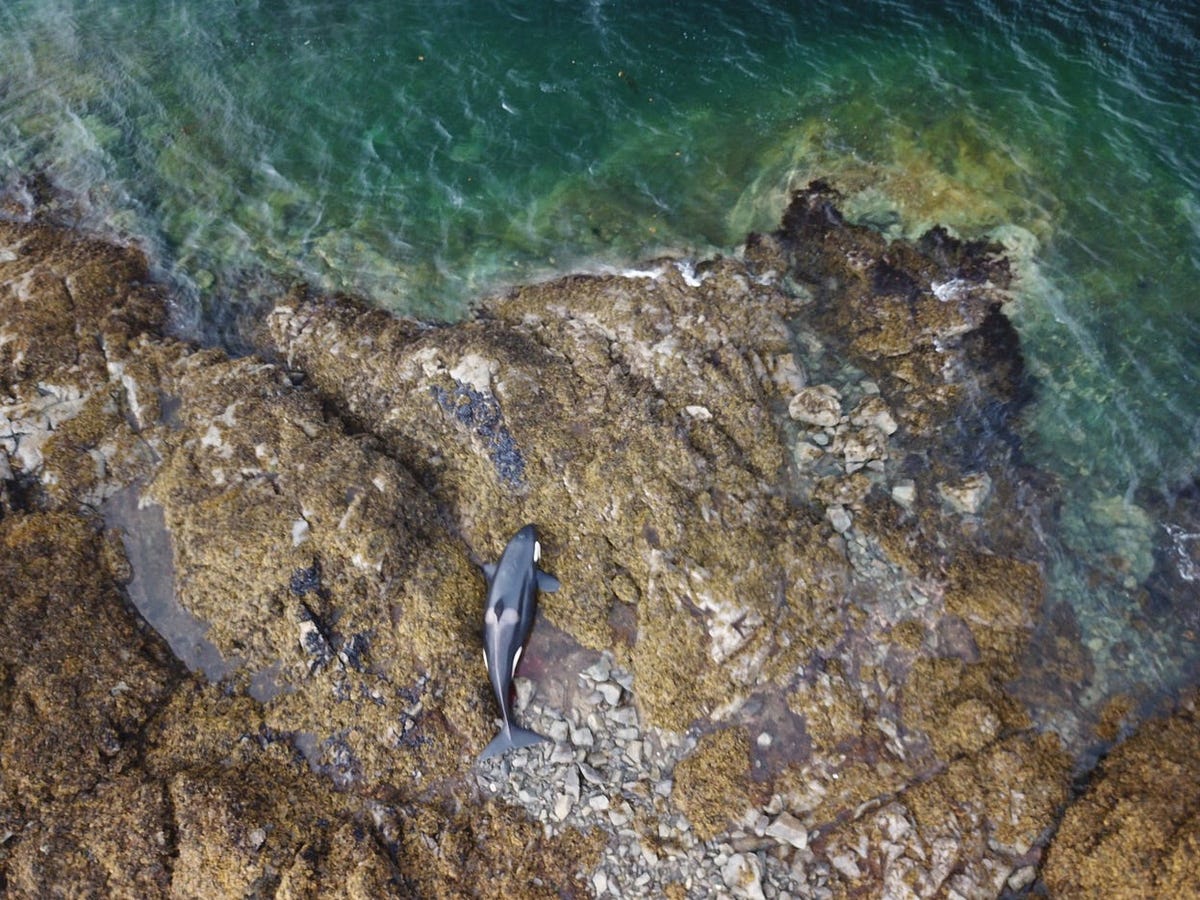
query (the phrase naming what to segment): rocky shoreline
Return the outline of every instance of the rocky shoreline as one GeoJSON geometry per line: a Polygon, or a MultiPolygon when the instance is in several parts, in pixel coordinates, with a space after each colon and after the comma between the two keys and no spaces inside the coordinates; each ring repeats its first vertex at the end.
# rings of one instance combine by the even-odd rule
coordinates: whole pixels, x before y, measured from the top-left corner
{"type": "MultiPolygon", "coordinates": [[[[737,258],[655,261],[623,274],[570,276],[487,299],[469,321],[436,327],[298,289],[279,300],[257,334],[258,353],[234,358],[165,335],[166,296],[139,253],[20,214],[0,226],[0,568],[12,594],[0,618],[0,893],[160,896],[1001,896],[1043,885],[1063,895],[1197,890],[1194,801],[1154,840],[1105,839],[1105,853],[1136,855],[1142,883],[1121,882],[1121,866],[1081,866],[1099,824],[1084,809],[1118,809],[1157,765],[1155,740],[1136,737],[1113,752],[1096,786],[1072,798],[1073,757],[1057,736],[1037,730],[1013,686],[1043,611],[1043,562],[1032,512],[1054,498],[1022,464],[1010,424],[1029,397],[1016,334],[1003,313],[1012,274],[1000,246],[959,241],[937,228],[915,242],[891,241],[842,219],[834,189],[817,182],[794,196],[776,233],[751,236],[737,258]],[[521,719],[555,741],[476,766],[496,713],[478,655],[483,563],[526,521],[539,523],[547,565],[564,587],[543,601],[517,684],[521,719]]],[[[1172,719],[1142,727],[1169,731],[1164,752],[1185,769],[1199,759],[1194,711],[1187,705],[1172,719]]],[[[1081,652],[1062,646],[1063,681],[1081,652]]]]}

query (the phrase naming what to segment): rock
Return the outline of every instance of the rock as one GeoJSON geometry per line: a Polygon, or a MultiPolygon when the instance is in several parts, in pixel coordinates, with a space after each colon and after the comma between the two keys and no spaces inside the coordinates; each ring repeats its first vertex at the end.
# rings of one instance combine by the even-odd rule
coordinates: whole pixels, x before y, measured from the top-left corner
{"type": "Polygon", "coordinates": [[[896,483],[891,490],[891,495],[894,501],[903,508],[907,510],[911,509],[916,500],[917,492],[916,485],[914,481],[910,479],[904,479],[896,483]]]}
{"type": "Polygon", "coordinates": [[[579,763],[578,767],[578,771],[586,782],[593,785],[602,785],[605,780],[601,773],[592,766],[586,763],[579,763]]]}
{"type": "Polygon", "coordinates": [[[609,810],[609,819],[614,828],[619,828],[629,822],[631,817],[627,808],[613,808],[609,810]]]}
{"type": "Polygon", "coordinates": [[[826,509],[826,516],[835,532],[841,534],[849,530],[852,524],[852,517],[842,506],[833,506],[826,509]]]}
{"type": "Polygon", "coordinates": [[[867,463],[876,460],[887,459],[886,440],[881,432],[873,426],[866,426],[857,430],[845,432],[834,441],[833,450],[842,454],[848,472],[853,472],[867,463]]]}
{"type": "Polygon", "coordinates": [[[529,679],[521,677],[513,678],[513,685],[516,695],[514,709],[520,712],[525,710],[528,706],[534,691],[534,683],[529,679]]]}
{"type": "Polygon", "coordinates": [[[1135,734],[1106,757],[1083,794],[1069,806],[1053,839],[1042,872],[1045,883],[1056,896],[1102,895],[1115,898],[1200,896],[1200,776],[1200,723],[1194,698],[1189,700],[1172,717],[1143,724],[1135,734]]]}
{"type": "Polygon", "coordinates": [[[841,419],[840,395],[832,386],[823,384],[804,388],[797,392],[791,399],[788,409],[790,417],[805,424],[819,427],[835,427],[841,419]]]}
{"type": "MultiPolygon", "coordinates": [[[[588,678],[594,683],[600,683],[608,681],[611,673],[611,662],[607,656],[602,655],[598,660],[581,673],[588,678]]],[[[631,602],[629,599],[625,602],[631,602]]]]}
{"type": "Polygon", "coordinates": [[[807,376],[803,369],[791,353],[776,356],[776,363],[773,373],[773,377],[783,390],[794,393],[803,389],[807,382],[807,376]]]}
{"type": "Polygon", "coordinates": [[[862,877],[862,872],[859,866],[857,857],[850,853],[841,853],[829,856],[830,862],[837,871],[839,873],[852,882],[856,881],[862,877]]]}
{"type": "Polygon", "coordinates": [[[1015,870],[1006,883],[1006,887],[1012,891],[1020,891],[1026,888],[1036,880],[1037,874],[1037,870],[1031,866],[1025,866],[1015,870]]]}
{"type": "Polygon", "coordinates": [[[761,869],[756,856],[752,854],[735,853],[725,863],[721,871],[723,882],[734,896],[756,900],[765,900],[761,882],[761,869]]]}
{"type": "Polygon", "coordinates": [[[1113,575],[1123,581],[1128,578],[1127,588],[1144,582],[1154,567],[1154,535],[1156,527],[1146,511],[1123,496],[1099,496],[1085,503],[1075,502],[1068,504],[1064,512],[1063,523],[1065,539],[1074,550],[1095,560],[1100,569],[1114,570],[1113,575]]]}
{"type": "Polygon", "coordinates": [[[564,776],[564,792],[571,800],[576,802],[580,799],[581,793],[580,775],[578,767],[574,766],[568,767],[564,776]]]}
{"type": "Polygon", "coordinates": [[[612,682],[603,682],[597,685],[597,689],[602,696],[604,702],[610,706],[615,706],[619,703],[621,696],[621,690],[620,686],[612,682]]]}
{"type": "Polygon", "coordinates": [[[787,812],[783,812],[776,817],[765,830],[766,835],[799,849],[805,849],[808,844],[808,832],[801,822],[787,812]]]}
{"type": "Polygon", "coordinates": [[[633,740],[628,743],[625,750],[625,755],[632,765],[636,767],[641,767],[643,760],[643,742],[639,740],[633,740]]]}
{"type": "Polygon", "coordinates": [[[939,483],[937,487],[943,502],[955,512],[965,515],[974,515],[978,513],[991,493],[992,481],[989,475],[985,473],[974,473],[952,483],[939,483]]]}
{"type": "Polygon", "coordinates": [[[558,795],[555,801],[553,810],[555,819],[561,822],[566,819],[573,807],[573,800],[568,794],[563,793],[558,795]]]}
{"type": "Polygon", "coordinates": [[[849,417],[851,424],[862,427],[869,426],[886,436],[890,436],[898,430],[898,426],[881,397],[876,394],[864,398],[851,412],[849,417]]]}
{"type": "Polygon", "coordinates": [[[806,441],[798,441],[793,452],[793,457],[797,466],[802,469],[807,467],[824,455],[824,449],[806,441]]]}

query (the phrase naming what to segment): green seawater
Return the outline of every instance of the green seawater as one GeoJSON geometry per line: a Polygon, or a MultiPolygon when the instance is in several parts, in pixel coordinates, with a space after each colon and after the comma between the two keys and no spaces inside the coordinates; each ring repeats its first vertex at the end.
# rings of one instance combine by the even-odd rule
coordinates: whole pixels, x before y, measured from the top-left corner
{"type": "Polygon", "coordinates": [[[0,8],[0,176],[10,184],[36,170],[76,200],[81,225],[112,229],[143,243],[176,290],[175,327],[184,336],[239,347],[239,329],[279,287],[301,277],[327,290],[353,290],[392,310],[452,320],[485,292],[571,269],[625,266],[661,252],[703,254],[734,249],[748,230],[774,227],[790,187],[824,176],[844,189],[848,214],[897,237],[943,222],[960,235],[1002,239],[1021,276],[1013,309],[1037,397],[1023,424],[1023,453],[1063,485],[1048,603],[1070,605],[1095,662],[1091,700],[1139,683],[1170,691],[1197,678],[1200,638],[1200,217],[1200,9],[1191,4],[993,0],[986,2],[517,2],[90,0],[7,0],[0,8]]]}

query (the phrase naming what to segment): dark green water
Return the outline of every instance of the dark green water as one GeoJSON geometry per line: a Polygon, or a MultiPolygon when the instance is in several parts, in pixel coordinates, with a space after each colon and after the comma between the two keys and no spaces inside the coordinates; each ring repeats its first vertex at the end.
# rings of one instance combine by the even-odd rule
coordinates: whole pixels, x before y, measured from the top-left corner
{"type": "Polygon", "coordinates": [[[172,314],[180,333],[208,340],[236,340],[237,321],[279,277],[357,291],[394,310],[453,319],[483,291],[577,267],[620,266],[662,251],[702,253],[733,248],[748,230],[774,226],[789,186],[825,176],[846,190],[849,213],[898,236],[941,222],[966,235],[1005,239],[1023,274],[1014,313],[1038,387],[1024,446],[1032,460],[1061,479],[1065,491],[1051,601],[1070,603],[1096,660],[1094,696],[1140,681],[1167,688],[1195,678],[1200,617],[1200,505],[1195,486],[1200,460],[1200,7],[1182,3],[980,2],[976,3],[558,2],[201,2],[197,0],[7,0],[0,8],[0,170],[8,180],[38,169],[79,200],[85,225],[111,227],[144,243],[182,298],[172,314]]]}

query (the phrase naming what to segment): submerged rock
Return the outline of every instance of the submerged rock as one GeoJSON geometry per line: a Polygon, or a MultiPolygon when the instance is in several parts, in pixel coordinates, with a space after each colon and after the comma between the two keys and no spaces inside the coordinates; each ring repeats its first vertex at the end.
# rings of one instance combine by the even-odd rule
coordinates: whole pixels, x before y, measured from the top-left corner
{"type": "Polygon", "coordinates": [[[828,385],[817,385],[802,389],[793,396],[789,404],[789,413],[791,417],[803,423],[825,428],[832,428],[840,422],[842,413],[840,397],[836,389],[828,385]]]}

